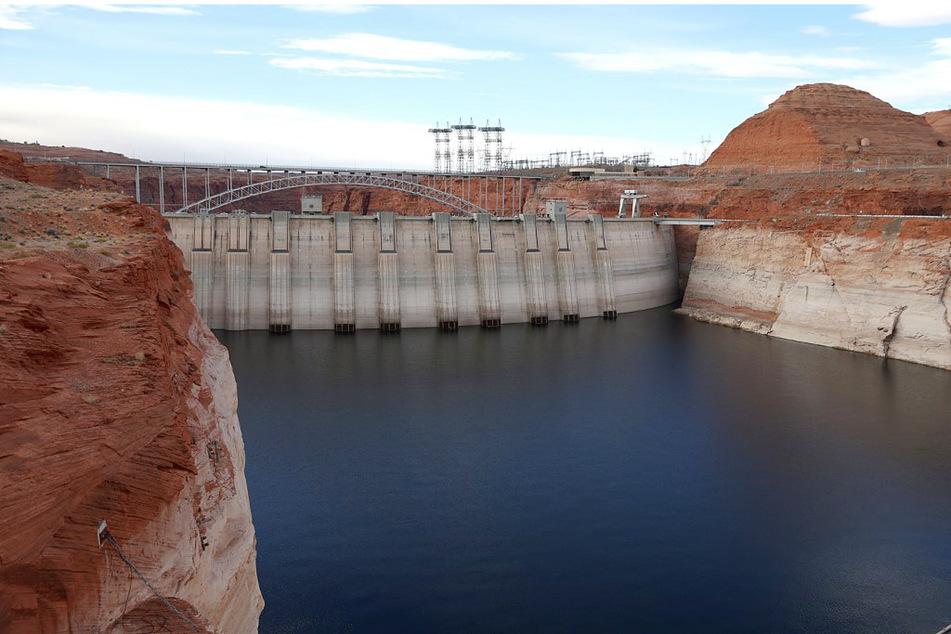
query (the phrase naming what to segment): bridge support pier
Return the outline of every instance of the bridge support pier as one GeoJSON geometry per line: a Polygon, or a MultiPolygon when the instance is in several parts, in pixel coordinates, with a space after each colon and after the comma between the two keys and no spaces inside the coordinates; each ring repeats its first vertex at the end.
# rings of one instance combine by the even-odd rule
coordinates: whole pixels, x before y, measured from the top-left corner
{"type": "Polygon", "coordinates": [[[378,216],[381,249],[378,255],[379,294],[379,321],[381,331],[389,333],[401,331],[401,321],[399,291],[399,265],[395,239],[395,214],[391,212],[381,212],[378,216]]]}
{"type": "Polygon", "coordinates": [[[477,255],[477,272],[480,322],[482,327],[492,329],[501,327],[501,315],[498,273],[498,257],[493,248],[491,229],[491,215],[487,213],[475,213],[479,251],[477,255]]]}
{"type": "Polygon", "coordinates": [[[613,265],[607,249],[603,225],[603,217],[599,215],[591,215],[590,219],[594,226],[595,246],[595,269],[597,280],[597,291],[598,307],[603,319],[617,319],[616,297],[614,283],[614,276],[613,265]]]}
{"type": "Polygon", "coordinates": [[[270,254],[269,279],[269,330],[273,333],[285,333],[291,331],[291,299],[289,239],[289,211],[275,211],[271,213],[272,249],[270,254]]]}
{"type": "Polygon", "coordinates": [[[437,325],[440,330],[449,332],[458,330],[458,312],[455,281],[455,265],[451,239],[451,214],[444,212],[434,212],[433,217],[434,243],[436,251],[434,255],[435,275],[435,302],[437,325]]]}
{"type": "Polygon", "coordinates": [[[346,333],[355,331],[355,312],[353,262],[351,231],[351,212],[334,212],[334,234],[335,242],[334,265],[334,332],[346,333]]]}

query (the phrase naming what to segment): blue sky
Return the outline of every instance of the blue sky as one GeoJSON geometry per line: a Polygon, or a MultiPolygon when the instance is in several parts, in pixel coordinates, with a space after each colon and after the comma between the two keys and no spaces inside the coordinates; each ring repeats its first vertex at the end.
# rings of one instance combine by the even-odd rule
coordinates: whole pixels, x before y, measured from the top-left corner
{"type": "Polygon", "coordinates": [[[609,156],[651,151],[659,164],[703,154],[702,137],[711,138],[710,151],[738,124],[796,85],[820,81],[842,82],[867,91],[901,109],[917,112],[951,107],[951,10],[926,3],[890,3],[875,5],[347,5],[222,5],[218,4],[0,5],[0,138],[115,150],[147,160],[430,168],[434,143],[426,130],[437,122],[501,120],[512,158],[543,157],[556,150],[604,151],[609,156]]]}

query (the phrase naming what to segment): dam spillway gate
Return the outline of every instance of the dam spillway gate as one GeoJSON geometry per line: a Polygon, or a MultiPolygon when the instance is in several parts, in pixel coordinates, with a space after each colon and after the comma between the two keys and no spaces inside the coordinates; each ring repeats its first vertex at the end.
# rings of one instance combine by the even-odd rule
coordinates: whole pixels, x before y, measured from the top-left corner
{"type": "Polygon", "coordinates": [[[397,216],[389,211],[363,217],[340,211],[330,215],[297,215],[283,210],[266,214],[167,214],[171,237],[183,253],[193,281],[196,306],[210,328],[230,330],[264,329],[282,333],[290,330],[323,329],[347,332],[358,329],[379,329],[390,332],[406,327],[436,327],[449,330],[468,325],[497,326],[507,323],[547,324],[550,320],[572,322],[585,317],[606,317],[671,304],[678,298],[676,253],[672,228],[641,219],[567,218],[564,213],[503,218],[480,212],[466,219],[443,212],[421,217],[397,216]]]}

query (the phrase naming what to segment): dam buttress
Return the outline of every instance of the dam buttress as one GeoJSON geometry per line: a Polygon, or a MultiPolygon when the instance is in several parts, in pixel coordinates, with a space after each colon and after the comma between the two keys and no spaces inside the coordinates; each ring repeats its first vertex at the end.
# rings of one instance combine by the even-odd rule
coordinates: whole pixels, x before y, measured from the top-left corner
{"type": "Polygon", "coordinates": [[[276,332],[317,329],[347,332],[357,329],[380,329],[391,333],[402,328],[437,327],[449,331],[468,324],[494,328],[507,323],[547,324],[551,319],[570,323],[586,317],[614,318],[619,314],[671,304],[678,299],[676,252],[672,227],[656,225],[648,219],[568,218],[561,212],[543,216],[496,217],[482,213],[460,218],[443,212],[421,217],[405,217],[386,212],[360,217],[341,211],[328,215],[299,215],[277,210],[270,214],[167,214],[172,240],[182,250],[194,284],[195,303],[210,328],[230,330],[266,329],[276,332]]]}

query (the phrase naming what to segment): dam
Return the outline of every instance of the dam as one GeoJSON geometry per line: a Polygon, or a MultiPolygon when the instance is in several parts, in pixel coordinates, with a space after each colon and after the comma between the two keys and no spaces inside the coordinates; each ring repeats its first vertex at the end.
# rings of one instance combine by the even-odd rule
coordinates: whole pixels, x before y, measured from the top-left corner
{"type": "Polygon", "coordinates": [[[443,211],[420,217],[381,212],[371,215],[272,212],[268,214],[228,213],[165,214],[172,240],[182,251],[193,280],[196,305],[210,328],[228,330],[335,330],[378,329],[392,333],[404,328],[436,327],[449,331],[472,325],[495,328],[509,322],[542,325],[554,320],[571,323],[587,317],[615,318],[620,314],[662,306],[678,300],[677,265],[673,229],[644,218],[570,218],[556,208],[545,216],[523,214],[507,218],[480,212],[464,218],[443,211]]]}

